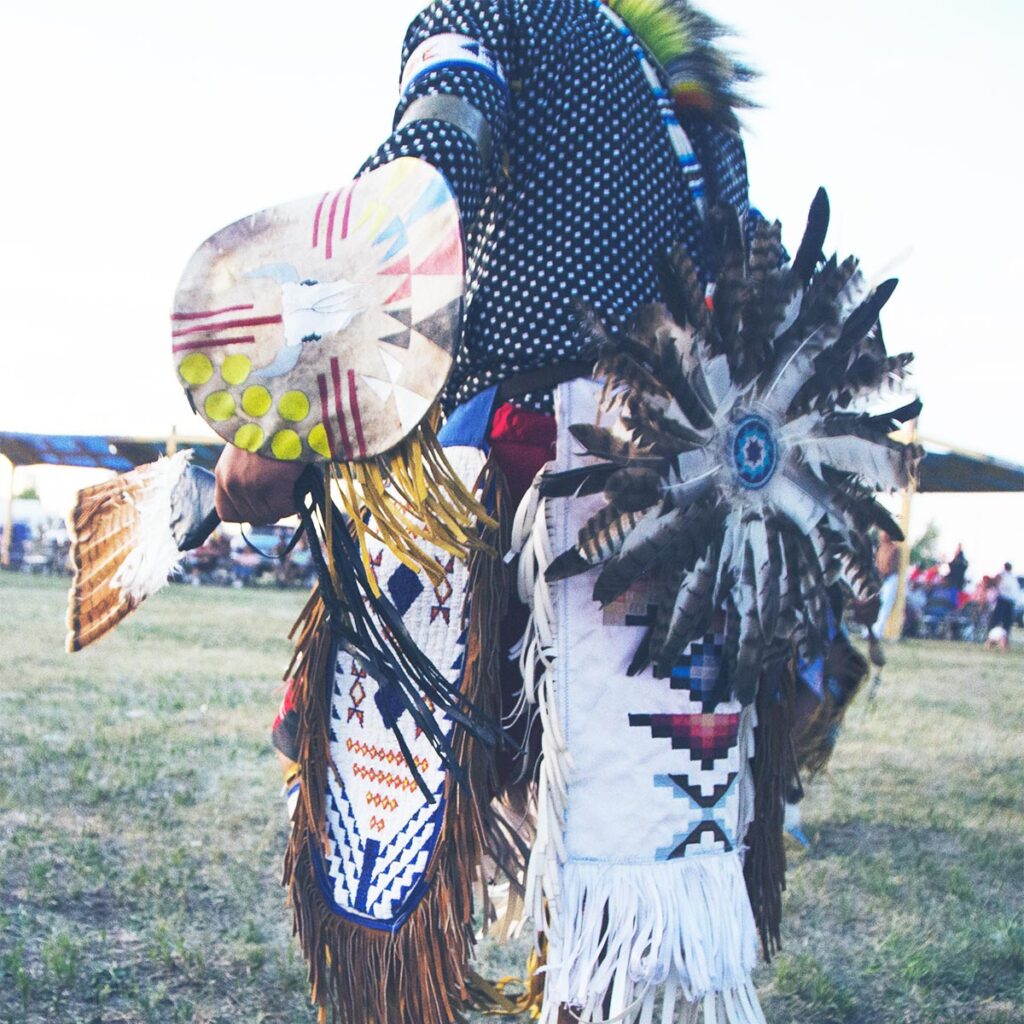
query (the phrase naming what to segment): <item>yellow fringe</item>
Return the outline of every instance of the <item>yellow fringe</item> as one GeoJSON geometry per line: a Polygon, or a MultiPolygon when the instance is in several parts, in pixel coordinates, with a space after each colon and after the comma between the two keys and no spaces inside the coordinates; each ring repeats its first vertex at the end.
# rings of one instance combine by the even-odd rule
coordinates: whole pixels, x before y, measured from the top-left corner
{"type": "Polygon", "coordinates": [[[532,1020],[539,1019],[543,1002],[545,956],[534,948],[530,953],[526,964],[527,976],[525,980],[511,976],[504,977],[495,982],[490,982],[471,968],[468,972],[468,981],[474,1008],[488,1016],[515,1016],[526,1014],[532,1020]],[[509,989],[520,989],[519,994],[509,993],[509,989]]]}
{"type": "Polygon", "coordinates": [[[424,572],[435,587],[444,580],[444,569],[416,540],[432,544],[461,559],[467,559],[470,551],[488,547],[480,538],[477,523],[492,530],[497,525],[451,467],[435,433],[437,409],[406,440],[385,455],[357,462],[331,464],[329,469],[360,548],[363,564],[375,597],[380,593],[366,542],[371,537],[382,543],[413,572],[424,572]],[[367,525],[367,512],[373,527],[367,525]]]}

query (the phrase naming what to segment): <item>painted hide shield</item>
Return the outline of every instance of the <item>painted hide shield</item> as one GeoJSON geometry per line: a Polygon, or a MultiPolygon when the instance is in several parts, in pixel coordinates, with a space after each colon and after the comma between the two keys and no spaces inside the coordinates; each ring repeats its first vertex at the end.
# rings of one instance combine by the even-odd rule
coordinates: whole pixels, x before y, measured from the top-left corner
{"type": "Polygon", "coordinates": [[[179,283],[172,314],[172,346],[176,369],[194,407],[224,440],[265,457],[304,461],[368,459],[392,449],[418,426],[446,383],[459,339],[464,283],[464,255],[457,204],[443,176],[424,160],[403,158],[359,177],[346,188],[267,209],[235,222],[208,239],[191,259],[179,283]]]}

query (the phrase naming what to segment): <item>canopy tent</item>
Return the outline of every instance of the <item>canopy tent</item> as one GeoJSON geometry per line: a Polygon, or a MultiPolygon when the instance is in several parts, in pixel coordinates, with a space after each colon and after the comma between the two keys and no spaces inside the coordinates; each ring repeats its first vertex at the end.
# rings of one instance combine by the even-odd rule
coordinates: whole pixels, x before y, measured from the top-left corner
{"type": "MultiPolygon", "coordinates": [[[[193,449],[193,462],[207,468],[213,467],[223,447],[222,440],[173,436],[151,439],[112,436],[58,435],[0,432],[0,454],[6,456],[15,467],[42,464],[106,469],[117,472],[124,472],[185,447],[193,449]]],[[[926,453],[921,465],[917,492],[924,493],[972,492],[976,493],[1024,491],[1024,467],[976,453],[967,452],[933,441],[925,441],[926,453]],[[944,447],[945,451],[934,450],[935,446],[944,447]]]]}
{"type": "Polygon", "coordinates": [[[184,448],[192,449],[194,463],[212,470],[224,445],[222,441],[215,439],[183,437],[173,434],[165,438],[142,438],[83,435],[56,435],[10,432],[0,432],[0,452],[10,463],[10,493],[3,531],[3,542],[0,548],[0,565],[9,566],[11,557],[11,540],[13,533],[13,503],[16,492],[14,476],[17,467],[37,465],[64,466],[107,470],[122,473],[184,448]]]}
{"type": "Polygon", "coordinates": [[[1024,492],[1024,467],[982,455],[952,449],[941,452],[927,449],[930,442],[926,442],[926,452],[921,464],[917,492],[922,493],[981,492],[1024,492]]]}
{"type": "MultiPolygon", "coordinates": [[[[172,434],[165,438],[142,438],[83,435],[58,435],[0,432],[0,455],[6,456],[13,468],[31,465],[47,465],[98,468],[119,472],[124,472],[186,447],[193,449],[193,460],[196,464],[212,469],[224,445],[221,440],[183,437],[172,434]]],[[[960,450],[940,442],[923,439],[926,450],[921,466],[917,491],[923,493],[967,493],[1024,492],[1024,467],[977,453],[960,450]]],[[[909,492],[904,498],[903,516],[906,530],[909,526],[910,501],[912,496],[909,492]]],[[[10,508],[3,536],[10,536],[10,508]]],[[[16,491],[11,481],[11,500],[16,491]]],[[[902,618],[898,613],[892,619],[902,618]]]]}
{"type": "Polygon", "coordinates": [[[117,472],[124,472],[186,447],[193,449],[193,462],[212,469],[223,446],[223,441],[172,436],[165,438],[148,439],[110,436],[58,435],[0,432],[0,454],[6,456],[14,466],[49,465],[107,469],[117,472]]]}

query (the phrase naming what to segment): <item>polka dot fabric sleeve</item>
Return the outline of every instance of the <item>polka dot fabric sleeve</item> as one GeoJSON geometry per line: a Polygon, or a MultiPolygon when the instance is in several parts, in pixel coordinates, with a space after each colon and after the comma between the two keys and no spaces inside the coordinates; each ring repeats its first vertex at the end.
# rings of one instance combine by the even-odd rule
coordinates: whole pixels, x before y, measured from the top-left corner
{"type": "MultiPolygon", "coordinates": [[[[463,340],[444,398],[449,408],[516,374],[580,358],[582,339],[578,318],[580,303],[589,305],[606,325],[621,326],[634,308],[661,297],[656,265],[662,255],[680,242],[690,250],[704,279],[702,212],[688,185],[651,81],[637,57],[636,42],[618,28],[594,0],[437,0],[413,21],[405,41],[402,64],[416,69],[423,41],[453,33],[480,42],[502,67],[508,88],[486,71],[454,63],[407,75],[407,89],[396,109],[396,125],[411,101],[436,92],[464,99],[486,118],[494,139],[492,167],[483,167],[475,143],[458,128],[438,120],[413,121],[393,133],[366,165],[370,168],[408,154],[429,161],[445,175],[458,199],[467,241],[467,285],[463,340]]],[[[731,202],[745,219],[748,211],[746,166],[740,137],[695,117],[681,125],[706,181],[706,203],[731,202]]],[[[550,395],[519,401],[543,412],[551,409],[550,395]]]]}
{"type": "MultiPolygon", "coordinates": [[[[500,165],[508,144],[510,108],[508,87],[480,69],[453,65],[440,67],[416,78],[401,96],[395,114],[396,126],[413,100],[436,94],[454,96],[466,101],[484,116],[490,129],[494,156],[489,167],[482,166],[480,152],[472,139],[459,128],[440,120],[417,120],[394,132],[364,167],[366,171],[403,156],[416,156],[429,162],[445,175],[458,201],[468,238],[473,238],[486,191],[500,165]]],[[[434,36],[456,33],[486,47],[508,75],[514,58],[509,45],[510,32],[507,3],[481,3],[434,2],[411,23],[402,51],[402,70],[418,47],[434,36]]]]}

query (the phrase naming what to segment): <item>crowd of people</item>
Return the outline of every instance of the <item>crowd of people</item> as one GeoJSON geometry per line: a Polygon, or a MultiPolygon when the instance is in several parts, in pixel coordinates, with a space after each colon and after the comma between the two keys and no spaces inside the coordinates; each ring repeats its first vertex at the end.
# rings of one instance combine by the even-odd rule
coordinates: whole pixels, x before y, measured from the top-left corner
{"type": "Polygon", "coordinates": [[[305,537],[301,536],[293,547],[289,547],[293,531],[282,527],[261,527],[242,533],[230,534],[224,530],[218,530],[200,547],[188,553],[182,568],[184,580],[193,585],[215,585],[239,587],[258,585],[311,588],[315,580],[315,570],[305,537]]]}
{"type": "Polygon", "coordinates": [[[1011,562],[1006,562],[1001,569],[972,581],[968,576],[968,561],[960,544],[951,559],[927,566],[917,565],[912,567],[907,580],[906,610],[903,629],[903,636],[941,637],[982,642],[999,649],[1008,649],[1013,626],[1019,624],[1024,607],[1024,590],[1011,562]]]}
{"type": "MultiPolygon", "coordinates": [[[[1017,575],[1011,562],[1004,563],[1002,569],[974,580],[968,574],[969,562],[959,543],[951,558],[911,566],[907,581],[903,636],[984,642],[997,649],[1008,649],[1014,625],[1024,626],[1024,576],[1017,575]]],[[[178,581],[194,585],[311,587],[315,581],[315,568],[304,536],[290,549],[292,531],[281,526],[255,528],[243,533],[217,529],[204,544],[186,555],[178,581]]],[[[881,585],[878,597],[856,615],[871,649],[873,662],[885,660],[880,646],[899,594],[900,546],[884,532],[879,534],[876,557],[881,585]]],[[[65,527],[52,525],[43,529],[15,531],[10,569],[42,575],[70,575],[73,569],[70,559],[71,540],[65,527]]]]}
{"type": "MultiPolygon", "coordinates": [[[[187,553],[176,581],[199,585],[214,585],[236,587],[259,585],[310,588],[315,580],[315,572],[304,536],[289,550],[292,530],[282,527],[258,527],[244,533],[217,529],[201,547],[187,553]]],[[[51,525],[33,530],[28,528],[14,532],[9,569],[35,575],[70,576],[73,571],[70,536],[64,525],[51,525]]]]}

